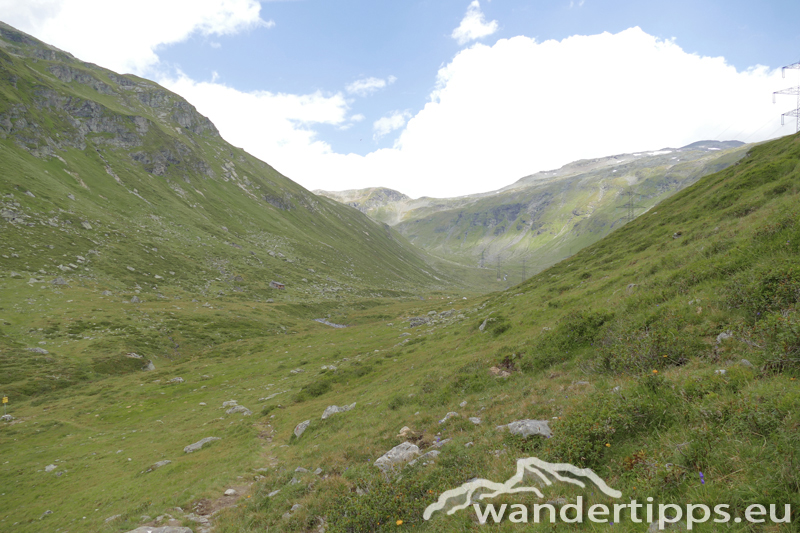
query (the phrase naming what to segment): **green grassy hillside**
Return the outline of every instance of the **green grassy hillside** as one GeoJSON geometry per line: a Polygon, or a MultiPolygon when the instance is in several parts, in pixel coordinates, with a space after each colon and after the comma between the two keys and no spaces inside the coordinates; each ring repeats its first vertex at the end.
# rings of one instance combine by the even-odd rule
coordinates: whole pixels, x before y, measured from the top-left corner
{"type": "MultiPolygon", "coordinates": [[[[590,468],[627,498],[653,497],[657,503],[727,503],[737,517],[752,503],[791,503],[797,510],[800,468],[797,305],[800,291],[796,267],[800,244],[796,207],[800,184],[800,137],[794,136],[755,147],[738,165],[703,179],[606,238],[511,290],[482,298],[409,302],[383,299],[342,307],[332,321],[351,326],[343,330],[296,319],[282,335],[264,337],[259,328],[272,315],[259,304],[210,298],[211,309],[197,303],[152,301],[133,307],[123,304],[122,319],[145,333],[171,322],[185,331],[208,333],[210,343],[182,360],[158,357],[155,372],[128,373],[11,403],[15,421],[3,426],[0,443],[7,452],[0,473],[6,491],[0,524],[13,524],[13,531],[40,531],[42,526],[83,531],[127,531],[142,523],[183,523],[200,532],[199,519],[222,507],[211,519],[217,531],[316,531],[323,522],[327,531],[471,531],[480,529],[471,510],[423,521],[421,512],[445,491],[475,477],[504,481],[514,473],[516,458],[533,456],[590,468]],[[385,476],[372,464],[380,455],[408,438],[396,436],[405,425],[424,452],[438,440],[450,439],[436,460],[385,476]],[[525,418],[549,420],[553,438],[516,438],[494,427],[525,418]],[[254,415],[227,414],[221,403],[232,399],[252,410],[254,415]],[[182,447],[208,436],[223,439],[188,455],[182,447]],[[355,403],[353,410],[320,420],[325,407],[355,403]],[[298,440],[291,432],[304,419],[312,423],[298,440]],[[149,473],[148,469],[162,459],[172,462],[149,473]],[[511,373],[506,379],[495,375],[492,366],[511,373]],[[239,494],[227,498],[221,493],[232,486],[239,494]],[[439,423],[450,410],[460,416],[439,423]]],[[[609,498],[557,483],[545,491],[546,498],[613,503],[609,498]]],[[[51,309],[69,309],[66,299],[89,301],[87,288],[73,287],[63,295],[47,293],[51,309]]],[[[33,323],[31,341],[49,338],[44,316],[33,323]]],[[[601,530],[609,525],[559,525],[542,530],[601,530]]],[[[620,531],[645,531],[646,525],[627,522],[615,525],[620,531]]],[[[96,321],[112,306],[95,296],[96,321]]],[[[762,529],[766,531],[795,531],[797,516],[792,523],[762,529]]],[[[86,330],[69,342],[86,343],[95,332],[86,330]]],[[[531,504],[535,498],[522,496],[501,502],[531,504]]],[[[751,531],[745,524],[731,524],[730,531],[751,531]]],[[[522,529],[508,521],[496,530],[522,529]]],[[[717,531],[707,523],[694,530],[717,531]]]]}
{"type": "Polygon", "coordinates": [[[736,162],[748,149],[739,142],[704,141],[681,148],[578,161],[554,171],[542,172],[523,178],[504,188],[486,193],[447,199],[422,198],[413,200],[395,191],[378,188],[338,192],[317,192],[363,211],[376,220],[390,224],[417,246],[439,257],[487,271],[485,278],[493,277],[505,288],[573,254],[582,248],[595,242],[626,222],[627,211],[624,207],[631,197],[637,216],[698,179],[736,162]]]}
{"type": "MultiPolygon", "coordinates": [[[[439,274],[400,237],[353,210],[315,197],[215,136],[214,128],[170,94],[169,112],[148,110],[136,90],[99,71],[2,27],[2,172],[0,312],[0,392],[9,397],[8,418],[0,422],[0,532],[128,532],[139,526],[186,525],[195,533],[430,531],[518,531],[533,527],[509,522],[481,527],[471,509],[423,520],[423,511],[443,493],[477,477],[502,482],[514,475],[517,459],[530,457],[591,468],[624,498],[666,504],[726,504],[739,519],[751,504],[792,504],[790,524],[697,524],[696,531],[797,531],[800,487],[800,302],[798,196],[800,192],[800,135],[754,146],[739,162],[686,188],[621,228],[507,291],[481,296],[453,293],[453,272],[439,274]],[[96,82],[53,81],[52,61],[85,70],[118,94],[97,115],[86,97],[96,82]],[[407,441],[440,455],[384,473],[373,464],[386,450],[407,441]],[[553,437],[518,437],[496,428],[522,418],[548,421],[553,437]],[[321,419],[326,407],[353,405],[353,409],[321,419]],[[211,436],[218,439],[189,454],[184,448],[211,436]],[[287,290],[268,289],[269,280],[286,281],[287,290]],[[298,439],[292,432],[304,420],[310,424],[298,439]],[[112,129],[129,123],[131,136],[112,129]]],[[[614,504],[597,491],[558,482],[542,490],[546,501],[614,504]]],[[[614,524],[541,524],[541,531],[647,531],[648,525],[624,520],[614,524]]],[[[535,496],[519,494],[493,503],[539,503],[535,496]]],[[[164,91],[143,80],[125,78],[144,91],[164,91]]]]}
{"type": "Polygon", "coordinates": [[[154,356],[182,357],[212,343],[210,339],[238,336],[237,329],[271,335],[282,332],[298,317],[305,321],[330,315],[342,301],[389,297],[414,299],[453,288],[468,269],[454,268],[419,251],[395,231],[329,199],[317,197],[247,153],[224,142],[211,122],[184,100],[149,81],[117,74],[77,60],[5,25],[0,25],[0,316],[3,326],[0,356],[7,371],[0,381],[6,393],[19,397],[142,366],[124,355],[135,351],[154,356]],[[256,322],[232,318],[192,321],[193,325],[146,318],[147,326],[135,326],[125,317],[144,301],[168,308],[201,306],[210,299],[254,306],[270,317],[256,322]],[[47,357],[31,358],[25,350],[38,347],[51,353],[47,357]],[[270,288],[271,280],[285,284],[285,290],[270,288]]]}

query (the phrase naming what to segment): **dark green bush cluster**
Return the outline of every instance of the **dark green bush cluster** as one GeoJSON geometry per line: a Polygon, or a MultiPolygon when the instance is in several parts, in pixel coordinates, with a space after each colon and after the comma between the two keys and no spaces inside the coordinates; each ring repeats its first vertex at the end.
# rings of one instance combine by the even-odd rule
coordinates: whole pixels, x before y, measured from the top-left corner
{"type": "Polygon", "coordinates": [[[400,482],[393,476],[385,476],[374,469],[360,471],[358,476],[352,480],[353,490],[341,490],[329,507],[337,509],[336,513],[329,514],[329,532],[334,533],[349,533],[399,530],[396,522],[402,519],[404,528],[424,523],[422,513],[442,492],[455,488],[479,474],[483,467],[481,459],[465,450],[453,450],[439,456],[436,467],[417,465],[404,468],[400,482]],[[355,492],[355,487],[361,488],[362,495],[355,492]]]}
{"type": "Polygon", "coordinates": [[[630,391],[597,393],[584,403],[572,407],[558,420],[553,422],[554,437],[543,442],[541,446],[542,452],[550,461],[565,462],[584,467],[598,467],[606,453],[612,448],[641,434],[645,434],[656,428],[669,427],[678,420],[677,398],[671,387],[664,381],[658,378],[647,378],[640,381],[637,387],[630,391]]]}
{"type": "Polygon", "coordinates": [[[342,383],[349,380],[362,377],[373,371],[372,365],[355,363],[351,368],[345,369],[340,369],[334,372],[327,372],[321,375],[319,378],[305,386],[295,395],[294,400],[297,404],[320,396],[330,391],[333,385],[337,383],[342,383]]]}
{"type": "Polygon", "coordinates": [[[540,371],[548,368],[555,364],[569,360],[582,350],[591,347],[594,343],[603,325],[613,318],[613,313],[605,310],[580,310],[572,312],[558,322],[554,329],[545,331],[532,342],[527,355],[521,365],[522,371],[540,371]]]}
{"type": "Polygon", "coordinates": [[[626,321],[618,321],[605,328],[596,346],[601,370],[612,373],[642,373],[685,364],[689,358],[701,354],[708,349],[701,339],[687,330],[687,318],[668,312],[654,314],[642,323],[638,323],[634,320],[626,321]]]}
{"type": "Polygon", "coordinates": [[[781,313],[770,313],[759,323],[758,331],[765,340],[764,354],[766,370],[773,372],[788,372],[792,374],[800,374],[800,322],[795,311],[786,311],[781,313]]]}

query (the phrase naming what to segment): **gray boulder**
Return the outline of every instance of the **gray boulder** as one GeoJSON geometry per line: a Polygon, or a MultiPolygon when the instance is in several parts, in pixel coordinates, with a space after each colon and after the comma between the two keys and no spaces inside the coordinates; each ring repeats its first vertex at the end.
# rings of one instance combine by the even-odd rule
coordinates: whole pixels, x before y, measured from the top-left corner
{"type": "Polygon", "coordinates": [[[241,413],[245,416],[247,416],[252,415],[252,411],[243,406],[238,405],[233,407],[232,407],[226,411],[226,414],[232,414],[241,413]]]}
{"type": "Polygon", "coordinates": [[[355,407],[356,403],[355,402],[351,404],[344,406],[335,406],[337,405],[328,406],[324,411],[321,417],[323,421],[334,414],[345,412],[351,410],[355,407]]]}
{"type": "Polygon", "coordinates": [[[171,461],[169,460],[163,460],[157,462],[150,467],[144,473],[148,473],[167,465],[171,463],[171,461]]]}
{"type": "Polygon", "coordinates": [[[409,327],[414,328],[414,327],[418,327],[429,323],[430,319],[427,317],[413,317],[409,319],[409,327]]]}
{"type": "Polygon", "coordinates": [[[58,277],[52,281],[52,284],[57,285],[67,285],[67,283],[65,279],[61,277],[58,277]]]}
{"type": "Polygon", "coordinates": [[[45,355],[50,353],[46,350],[42,348],[36,347],[32,348],[28,348],[27,351],[39,354],[45,355]]]}
{"type": "Polygon", "coordinates": [[[191,453],[199,450],[207,443],[215,441],[220,440],[220,438],[214,437],[207,437],[197,442],[187,446],[183,449],[185,453],[191,453]]]}
{"type": "Polygon", "coordinates": [[[304,431],[308,428],[310,424],[310,420],[306,420],[306,421],[300,423],[295,427],[294,432],[295,437],[300,438],[304,431]]]}
{"type": "Polygon", "coordinates": [[[547,420],[535,420],[527,419],[512,422],[508,424],[495,427],[498,430],[509,430],[511,434],[526,438],[532,435],[540,435],[548,438],[553,436],[547,420]]]}
{"type": "Polygon", "coordinates": [[[147,365],[144,366],[142,370],[145,371],[153,371],[156,369],[152,361],[149,361],[147,365]]]}
{"type": "Polygon", "coordinates": [[[0,420],[7,422],[10,422],[14,420],[15,419],[12,415],[6,414],[1,416],[0,415],[0,420]]]}
{"type": "Polygon", "coordinates": [[[729,331],[725,331],[721,333],[716,337],[716,344],[719,344],[724,341],[733,337],[733,334],[729,331]]]}
{"type": "Polygon", "coordinates": [[[451,418],[460,416],[455,412],[448,412],[444,417],[443,419],[439,420],[439,424],[441,424],[445,422],[451,418]]]}
{"type": "Polygon", "coordinates": [[[131,303],[136,304],[141,303],[141,300],[137,297],[139,296],[133,296],[130,301],[131,303]]]}
{"type": "Polygon", "coordinates": [[[394,465],[408,462],[416,457],[420,452],[419,447],[409,442],[405,442],[396,446],[387,452],[375,461],[374,465],[384,472],[392,471],[394,465]]]}
{"type": "Polygon", "coordinates": [[[437,450],[432,450],[424,454],[408,463],[408,466],[411,466],[419,462],[420,462],[424,465],[435,460],[441,452],[437,450]]]}

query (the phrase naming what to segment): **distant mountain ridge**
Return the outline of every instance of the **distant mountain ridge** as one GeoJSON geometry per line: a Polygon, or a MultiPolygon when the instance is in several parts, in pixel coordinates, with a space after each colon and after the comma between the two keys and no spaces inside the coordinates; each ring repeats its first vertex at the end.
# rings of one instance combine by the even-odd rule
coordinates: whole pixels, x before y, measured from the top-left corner
{"type": "Polygon", "coordinates": [[[497,190],[452,198],[409,198],[400,192],[385,188],[374,188],[337,192],[320,191],[316,192],[360,210],[376,220],[393,226],[416,245],[438,256],[467,265],[496,269],[499,278],[519,280],[523,274],[530,275],[558,261],[597,240],[625,222],[628,212],[622,208],[632,193],[635,215],[642,214],[657,203],[706,175],[723,169],[745,155],[749,147],[738,141],[700,141],[677,149],[671,148],[576,161],[555,170],[538,172],[497,190]]]}

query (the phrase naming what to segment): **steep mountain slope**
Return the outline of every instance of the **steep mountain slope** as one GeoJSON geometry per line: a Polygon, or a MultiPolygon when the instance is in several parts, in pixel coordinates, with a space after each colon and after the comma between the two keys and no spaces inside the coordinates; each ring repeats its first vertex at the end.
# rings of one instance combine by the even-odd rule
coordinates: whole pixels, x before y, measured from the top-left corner
{"type": "Polygon", "coordinates": [[[314,195],[259,160],[223,141],[213,124],[185,100],[150,81],[117,74],[77,59],[0,23],[0,320],[0,359],[6,368],[0,380],[5,393],[25,396],[122,371],[138,370],[144,363],[125,357],[130,353],[181,358],[212,344],[210,338],[235,336],[237,329],[260,330],[263,335],[283,334],[299,316],[305,320],[328,317],[343,302],[383,296],[414,298],[453,288],[464,269],[438,267],[443,263],[419,251],[392,229],[331,200],[314,195]],[[257,323],[235,318],[182,322],[166,315],[139,328],[126,323],[127,307],[147,302],[174,309],[180,301],[196,307],[213,299],[234,304],[260,305],[269,318],[257,323]],[[29,339],[35,322],[46,338],[29,339]],[[29,355],[28,349],[53,353],[41,358],[29,355]],[[43,346],[62,343],[57,350],[43,346]]]}
{"type": "Polygon", "coordinates": [[[316,192],[357,208],[377,220],[392,225],[414,244],[438,256],[467,265],[495,270],[513,283],[521,280],[524,260],[527,275],[531,275],[594,242],[626,222],[627,210],[623,207],[632,199],[635,215],[640,215],[661,201],[705,175],[721,170],[743,156],[747,148],[738,142],[702,141],[682,148],[577,161],[554,171],[542,172],[523,178],[504,188],[486,193],[446,199],[422,198],[413,200],[397,192],[386,189],[371,189],[337,192],[316,192]]]}
{"type": "Polygon", "coordinates": [[[106,275],[127,283],[140,278],[142,269],[165,278],[158,285],[205,285],[221,275],[225,281],[240,274],[253,289],[263,289],[271,278],[288,282],[288,294],[323,296],[331,287],[352,291],[403,290],[408,284],[441,286],[422,256],[386,227],[314,195],[277,173],[274,169],[222,140],[213,124],[186,101],[149,81],[117,74],[77,60],[5,25],[0,28],[0,128],[4,219],[11,222],[3,244],[14,248],[15,240],[58,246],[53,252],[42,246],[19,261],[4,260],[3,267],[57,273],[48,262],[75,263],[75,255],[87,256],[93,248],[91,276],[106,275]],[[135,246],[143,249],[132,257],[119,257],[135,246]],[[80,241],[66,249],[55,240],[80,241]],[[76,252],[65,260],[61,259],[65,251],[76,252]],[[125,265],[134,267],[136,274],[126,272],[125,265]]]}

